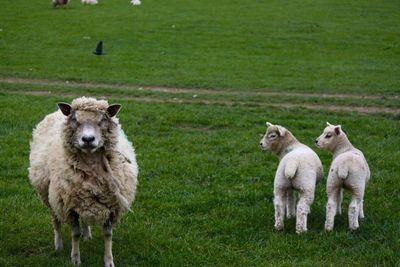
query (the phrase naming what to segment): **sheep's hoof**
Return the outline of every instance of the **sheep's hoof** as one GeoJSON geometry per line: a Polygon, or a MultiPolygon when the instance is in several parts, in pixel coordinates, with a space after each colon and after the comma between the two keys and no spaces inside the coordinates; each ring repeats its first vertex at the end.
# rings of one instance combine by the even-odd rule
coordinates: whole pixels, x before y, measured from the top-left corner
{"type": "Polygon", "coordinates": [[[80,259],[80,255],[78,254],[72,254],[71,256],[71,260],[74,265],[80,265],[81,263],[80,259]]]}
{"type": "Polygon", "coordinates": [[[275,230],[278,231],[283,231],[284,227],[284,225],[280,223],[278,224],[279,223],[275,224],[275,230]]]}
{"type": "Polygon", "coordinates": [[[109,258],[105,257],[104,262],[104,266],[107,267],[115,267],[114,263],[112,258],[109,258]]]}
{"type": "Polygon", "coordinates": [[[307,228],[306,227],[298,226],[296,228],[296,233],[299,234],[307,232],[307,228]]]}
{"type": "Polygon", "coordinates": [[[331,225],[325,224],[325,231],[329,232],[333,230],[333,225],[331,225]]]}

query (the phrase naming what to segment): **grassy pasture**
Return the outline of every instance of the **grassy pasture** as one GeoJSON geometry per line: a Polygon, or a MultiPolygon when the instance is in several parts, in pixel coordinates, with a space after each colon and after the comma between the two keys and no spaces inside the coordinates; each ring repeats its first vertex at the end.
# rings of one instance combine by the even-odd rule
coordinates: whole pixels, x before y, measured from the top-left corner
{"type": "MultiPolygon", "coordinates": [[[[63,226],[64,250],[55,253],[49,213],[32,190],[27,177],[29,146],[32,129],[46,114],[55,110],[55,104],[81,95],[103,97],[124,105],[119,117],[126,133],[135,146],[140,170],[138,194],[131,213],[127,214],[114,231],[114,258],[118,266],[398,266],[400,251],[400,188],[397,174],[400,168],[400,85],[398,77],[400,73],[400,5],[398,1],[300,0],[289,1],[211,0],[198,1],[144,0],[140,7],[131,7],[128,0],[101,0],[98,6],[84,6],[74,0],[68,9],[52,9],[48,0],[14,1],[2,3],[0,11],[0,215],[0,266],[71,266],[69,227],[63,226]],[[363,150],[370,164],[372,177],[366,191],[365,215],[359,231],[351,232],[347,229],[347,208],[349,195],[345,194],[344,215],[336,217],[334,233],[323,232],[325,216],[325,180],[318,185],[307,234],[295,235],[295,220],[286,221],[284,233],[273,232],[272,186],[278,159],[270,153],[261,151],[258,146],[266,120],[287,126],[299,140],[315,149],[313,142],[328,121],[341,124],[355,146],[363,150]],[[106,56],[101,57],[91,55],[98,40],[104,40],[106,56]]],[[[100,228],[94,227],[93,240],[81,244],[82,266],[102,266],[103,244],[100,228]]],[[[332,157],[325,151],[317,150],[327,172],[332,157]]]]}
{"type": "MultiPolygon", "coordinates": [[[[241,106],[164,103],[133,101],[116,97],[110,101],[124,104],[120,118],[126,132],[135,145],[141,172],[138,194],[132,213],[128,214],[115,229],[114,255],[118,266],[215,266],[310,265],[398,265],[399,239],[399,189],[396,172],[399,168],[400,144],[398,119],[392,116],[318,111],[241,106]],[[365,152],[372,171],[372,179],[367,189],[365,202],[366,218],[357,232],[347,231],[347,215],[337,217],[335,232],[327,234],[323,231],[325,207],[325,180],[318,186],[315,200],[309,220],[309,233],[299,236],[294,233],[294,220],[289,220],[283,233],[273,232],[272,185],[278,158],[258,148],[259,135],[263,133],[266,119],[290,126],[291,131],[302,141],[312,147],[314,138],[320,134],[326,120],[342,123],[353,143],[365,152]]],[[[63,228],[65,246],[62,252],[53,252],[50,218],[48,211],[40,202],[30,187],[27,177],[29,142],[32,127],[48,112],[55,109],[55,102],[72,100],[64,96],[32,96],[1,92],[0,97],[0,165],[0,203],[1,213],[0,266],[69,266],[69,227],[63,228]]],[[[83,266],[101,266],[103,246],[100,229],[95,228],[94,240],[82,243],[81,249],[83,266]]],[[[327,152],[318,151],[327,171],[331,158],[327,152]]],[[[348,205],[348,194],[343,205],[348,205]]]]}
{"type": "Polygon", "coordinates": [[[129,0],[100,1],[98,6],[84,6],[77,0],[72,0],[70,8],[53,10],[49,0],[31,0],[27,9],[27,2],[20,0],[15,0],[3,4],[0,13],[0,75],[115,83],[125,83],[203,88],[234,88],[247,91],[259,88],[328,92],[349,92],[383,94],[399,93],[400,55],[400,2],[395,0],[382,1],[340,0],[296,0],[292,1],[216,0],[189,1],[185,0],[147,0],[139,7],[129,6],[129,0]],[[107,56],[95,57],[92,53],[98,40],[103,40],[107,56]]]}

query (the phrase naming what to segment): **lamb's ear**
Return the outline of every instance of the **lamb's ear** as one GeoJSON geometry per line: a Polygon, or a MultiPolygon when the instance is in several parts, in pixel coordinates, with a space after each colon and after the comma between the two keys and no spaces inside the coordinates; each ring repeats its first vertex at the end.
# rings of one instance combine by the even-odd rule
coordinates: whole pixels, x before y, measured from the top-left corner
{"type": "Polygon", "coordinates": [[[114,105],[110,105],[107,109],[107,112],[110,117],[114,117],[119,111],[121,107],[121,105],[119,104],[112,104],[114,105]]]}
{"type": "Polygon", "coordinates": [[[287,131],[284,127],[280,126],[277,126],[278,132],[278,133],[280,136],[284,136],[285,135],[287,131]]]}
{"type": "Polygon", "coordinates": [[[269,127],[273,125],[269,122],[266,122],[266,126],[269,127]]]}
{"type": "Polygon", "coordinates": [[[327,126],[334,126],[328,122],[326,122],[327,126]]]}
{"type": "Polygon", "coordinates": [[[341,131],[341,125],[336,125],[338,126],[335,126],[334,130],[337,135],[340,135],[341,131]]]}
{"type": "Polygon", "coordinates": [[[66,116],[69,116],[71,113],[72,108],[69,104],[65,103],[59,103],[57,104],[62,113],[66,116]]]}

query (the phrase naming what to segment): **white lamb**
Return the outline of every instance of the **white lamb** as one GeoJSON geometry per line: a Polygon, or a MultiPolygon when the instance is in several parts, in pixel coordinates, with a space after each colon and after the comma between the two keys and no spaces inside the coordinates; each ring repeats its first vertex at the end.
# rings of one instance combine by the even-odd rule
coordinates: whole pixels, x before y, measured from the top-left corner
{"type": "Polygon", "coordinates": [[[91,239],[90,225],[99,224],[103,226],[105,245],[104,263],[108,267],[114,267],[111,245],[112,239],[112,227],[130,207],[136,193],[138,169],[133,147],[124,134],[116,116],[120,108],[120,104],[108,105],[107,101],[83,97],[74,100],[71,105],[64,103],[58,103],[60,110],[46,116],[34,130],[31,145],[29,176],[32,185],[43,201],[51,210],[54,231],[55,235],[54,242],[57,250],[62,248],[61,223],[69,223],[72,228],[72,244],[71,259],[74,264],[80,264],[79,242],[81,234],[81,221],[84,239],[91,239]]]}
{"type": "Polygon", "coordinates": [[[279,231],[284,229],[284,223],[285,205],[286,207],[286,214],[288,218],[296,216],[296,232],[301,233],[307,231],[307,216],[310,211],[310,207],[313,202],[316,184],[323,176],[323,168],[320,160],[316,153],[307,146],[301,143],[293,136],[291,132],[279,125],[273,125],[267,121],[268,127],[266,133],[260,142],[262,149],[272,151],[279,157],[280,161],[275,177],[274,186],[275,225],[275,229],[279,231]],[[296,213],[294,190],[298,191],[300,196],[297,206],[297,211],[296,213]]]}
{"type": "Polygon", "coordinates": [[[334,218],[337,213],[341,214],[341,205],[343,188],[348,189],[352,195],[348,212],[350,230],[356,230],[359,226],[358,218],[364,218],[363,205],[363,201],[365,188],[370,176],[370,172],[368,164],[362,152],[354,147],[350,142],[345,134],[342,130],[340,125],[332,125],[327,122],[327,126],[321,136],[316,139],[316,145],[321,148],[327,149],[333,153],[333,159],[327,181],[327,188],[328,202],[326,208],[326,214],[325,231],[331,231],[334,226],[334,218]]]}

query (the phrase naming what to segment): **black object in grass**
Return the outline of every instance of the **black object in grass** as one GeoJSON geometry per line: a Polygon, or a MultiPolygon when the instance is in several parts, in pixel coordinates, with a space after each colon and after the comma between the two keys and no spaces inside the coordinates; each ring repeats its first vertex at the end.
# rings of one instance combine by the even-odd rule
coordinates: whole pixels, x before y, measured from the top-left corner
{"type": "Polygon", "coordinates": [[[104,55],[103,50],[103,42],[101,41],[97,44],[96,49],[93,53],[93,54],[98,55],[104,55]]]}

